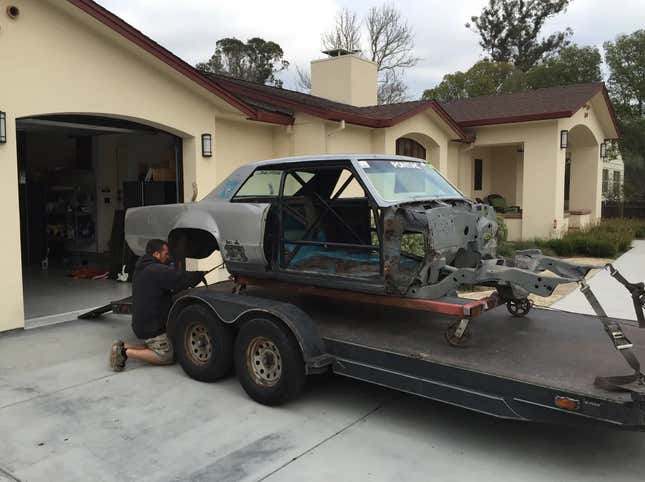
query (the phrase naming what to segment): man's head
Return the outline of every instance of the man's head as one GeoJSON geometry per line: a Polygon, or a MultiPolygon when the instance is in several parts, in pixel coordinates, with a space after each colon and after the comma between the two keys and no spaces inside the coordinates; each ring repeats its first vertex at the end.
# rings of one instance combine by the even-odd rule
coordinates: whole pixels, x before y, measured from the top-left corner
{"type": "Polygon", "coordinates": [[[158,239],[153,239],[147,242],[146,249],[146,254],[152,256],[158,261],[163,264],[168,264],[169,260],[169,250],[168,245],[165,241],[158,239]]]}

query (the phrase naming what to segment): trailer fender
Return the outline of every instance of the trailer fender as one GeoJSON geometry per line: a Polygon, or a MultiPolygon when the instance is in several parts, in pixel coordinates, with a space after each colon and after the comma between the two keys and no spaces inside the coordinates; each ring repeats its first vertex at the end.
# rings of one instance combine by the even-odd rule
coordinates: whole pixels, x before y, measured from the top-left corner
{"type": "Polygon", "coordinates": [[[174,333],[176,321],[179,313],[185,306],[194,303],[199,303],[207,307],[223,322],[234,326],[259,316],[267,316],[279,320],[289,329],[296,339],[302,351],[307,373],[311,374],[325,371],[333,362],[333,357],[326,353],[322,339],[313,320],[302,310],[293,304],[276,301],[258,297],[239,294],[217,292],[203,288],[195,288],[178,297],[170,310],[167,322],[167,332],[171,337],[174,333]]]}

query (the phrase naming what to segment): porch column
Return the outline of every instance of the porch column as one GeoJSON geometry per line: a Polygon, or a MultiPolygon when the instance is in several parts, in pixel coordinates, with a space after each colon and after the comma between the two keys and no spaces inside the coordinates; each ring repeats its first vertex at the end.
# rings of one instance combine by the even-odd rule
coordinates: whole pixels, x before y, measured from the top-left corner
{"type": "Polygon", "coordinates": [[[564,188],[565,166],[565,151],[559,147],[559,141],[556,129],[549,125],[535,130],[535,134],[525,141],[522,183],[522,239],[526,240],[538,237],[547,238],[559,236],[559,232],[554,232],[553,227],[555,219],[558,231],[563,228],[564,188]]]}
{"type": "Polygon", "coordinates": [[[438,165],[436,166],[444,177],[449,178],[448,167],[448,142],[442,142],[438,148],[439,153],[438,160],[438,165]]]}
{"type": "Polygon", "coordinates": [[[3,214],[3,228],[0,235],[0,272],[5,274],[0,279],[0,290],[2,294],[0,298],[0,332],[24,327],[24,312],[23,297],[19,200],[17,158],[16,118],[9,106],[1,106],[7,109],[6,115],[7,139],[5,144],[0,144],[0,166],[2,166],[2,176],[0,176],[0,202],[3,214]]]}
{"type": "Polygon", "coordinates": [[[601,216],[602,170],[602,161],[600,157],[598,145],[572,148],[569,210],[573,211],[591,209],[591,220],[598,220],[601,216]]]}

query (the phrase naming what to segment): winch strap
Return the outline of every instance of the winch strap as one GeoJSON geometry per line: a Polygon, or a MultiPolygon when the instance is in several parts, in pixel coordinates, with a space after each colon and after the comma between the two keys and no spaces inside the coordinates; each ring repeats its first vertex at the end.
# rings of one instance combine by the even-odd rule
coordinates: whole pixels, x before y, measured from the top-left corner
{"type": "Polygon", "coordinates": [[[634,370],[634,374],[605,377],[596,377],[595,382],[596,386],[611,391],[633,391],[624,386],[639,381],[643,381],[645,377],[641,372],[640,362],[630,349],[631,344],[622,331],[619,323],[614,320],[610,320],[594,294],[588,284],[582,282],[580,289],[602,323],[605,330],[615,348],[619,351],[630,367],[634,370]]]}
{"type": "Polygon", "coordinates": [[[611,275],[629,291],[631,295],[636,315],[640,328],[645,328],[645,314],[644,310],[645,302],[645,283],[641,282],[637,283],[629,283],[616,268],[610,263],[606,265],[611,275]]]}

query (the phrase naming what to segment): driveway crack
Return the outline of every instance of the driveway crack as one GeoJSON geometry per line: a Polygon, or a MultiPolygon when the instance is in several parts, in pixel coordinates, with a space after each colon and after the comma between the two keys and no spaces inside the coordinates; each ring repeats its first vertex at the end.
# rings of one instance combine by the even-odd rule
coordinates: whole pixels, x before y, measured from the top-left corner
{"type": "Polygon", "coordinates": [[[257,482],[261,482],[266,480],[292,463],[306,455],[334,438],[350,429],[363,421],[373,414],[375,413],[385,406],[402,398],[402,396],[395,397],[379,404],[357,419],[353,421],[336,432],[322,440],[283,464],[259,479],[257,482]]]}

